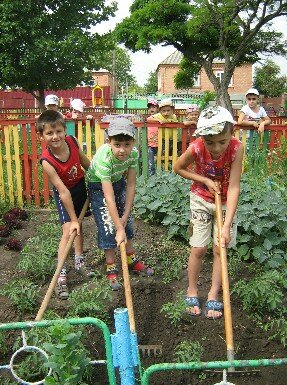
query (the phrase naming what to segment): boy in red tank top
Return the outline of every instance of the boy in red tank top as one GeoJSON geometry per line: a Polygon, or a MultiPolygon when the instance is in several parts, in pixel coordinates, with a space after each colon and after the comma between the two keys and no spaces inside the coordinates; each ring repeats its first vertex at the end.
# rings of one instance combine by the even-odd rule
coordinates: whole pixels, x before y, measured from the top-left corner
{"type": "Polygon", "coordinates": [[[229,111],[222,107],[205,108],[200,114],[195,135],[198,137],[180,157],[175,164],[174,171],[183,177],[192,181],[190,194],[191,224],[193,232],[190,238],[191,249],[188,266],[188,276],[189,284],[185,300],[187,313],[192,316],[197,316],[201,314],[201,306],[199,301],[197,284],[203,259],[211,239],[211,233],[213,227],[213,260],[212,283],[205,306],[204,313],[208,319],[219,319],[223,313],[223,305],[218,298],[221,287],[221,266],[219,252],[219,241],[223,247],[231,247],[235,245],[237,225],[235,215],[239,196],[243,154],[243,146],[241,142],[232,136],[234,120],[229,111]],[[215,193],[220,193],[223,205],[223,215],[224,221],[221,240],[218,240],[218,233],[215,218],[215,193]],[[217,187],[216,181],[220,183],[220,188],[217,187]]]}
{"type": "MultiPolygon", "coordinates": [[[[83,251],[83,236],[81,227],[78,221],[78,217],[87,198],[87,194],[83,169],[87,170],[90,164],[89,160],[83,153],[75,137],[71,136],[66,136],[66,128],[63,115],[57,111],[47,110],[40,115],[37,121],[37,129],[40,139],[44,141],[47,147],[42,153],[40,161],[44,170],[53,186],[54,197],[59,215],[59,219],[62,226],[62,237],[59,244],[58,251],[58,262],[62,256],[69,238],[73,231],[78,232],[74,242],[75,254],[75,270],[86,278],[95,274],[87,270],[84,264],[83,251]]],[[[57,297],[61,299],[68,299],[68,293],[66,275],[66,268],[64,267],[61,272],[55,290],[57,297]]]]}

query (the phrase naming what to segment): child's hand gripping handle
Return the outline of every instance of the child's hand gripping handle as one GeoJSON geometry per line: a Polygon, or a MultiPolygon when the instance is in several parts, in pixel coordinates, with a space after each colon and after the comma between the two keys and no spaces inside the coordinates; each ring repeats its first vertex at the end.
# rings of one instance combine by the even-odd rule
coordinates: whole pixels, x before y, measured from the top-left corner
{"type": "MultiPolygon", "coordinates": [[[[58,263],[57,269],[56,270],[53,276],[46,293],[39,310],[38,311],[35,321],[39,321],[41,320],[50,300],[60,274],[68,255],[73,244],[74,240],[77,235],[76,228],[70,236],[64,251],[62,257],[58,263]]],[[[89,202],[88,197],[85,202],[77,222],[81,223],[82,222],[89,205],[89,202]]]]}
{"type": "MultiPolygon", "coordinates": [[[[216,217],[218,230],[218,239],[220,256],[222,277],[223,300],[224,306],[224,312],[225,328],[226,336],[227,354],[227,358],[229,361],[234,360],[234,344],[233,339],[232,320],[230,298],[229,281],[228,276],[227,255],[226,248],[221,246],[221,236],[223,221],[221,195],[215,192],[216,217]]],[[[219,188],[219,183],[215,182],[217,185],[219,188]]]]}

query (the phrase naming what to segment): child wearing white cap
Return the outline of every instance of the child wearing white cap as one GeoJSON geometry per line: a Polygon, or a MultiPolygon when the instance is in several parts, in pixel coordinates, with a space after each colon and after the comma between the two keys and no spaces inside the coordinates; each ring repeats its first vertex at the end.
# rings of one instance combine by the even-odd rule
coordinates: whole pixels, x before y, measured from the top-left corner
{"type": "Polygon", "coordinates": [[[83,117],[83,113],[85,104],[81,99],[73,99],[71,103],[71,107],[72,111],[71,111],[66,114],[66,118],[69,119],[80,119],[83,117]]]}
{"type": "Polygon", "coordinates": [[[241,108],[238,119],[238,124],[242,126],[251,126],[255,127],[258,131],[260,133],[264,132],[265,126],[270,124],[271,120],[268,116],[264,108],[258,104],[259,100],[259,93],[257,89],[251,87],[246,93],[246,105],[241,108]]]}
{"type": "Polygon", "coordinates": [[[200,115],[194,135],[198,137],[178,159],[174,166],[174,171],[183,177],[192,181],[190,195],[191,222],[192,232],[190,239],[191,248],[188,265],[188,276],[189,284],[185,301],[187,314],[193,316],[199,316],[202,312],[197,285],[203,259],[211,239],[211,233],[213,227],[213,262],[212,283],[205,306],[204,313],[208,319],[219,319],[223,313],[223,305],[218,298],[221,286],[221,268],[219,252],[219,242],[224,247],[231,247],[235,245],[237,225],[235,215],[239,196],[243,154],[243,144],[232,135],[234,121],[231,112],[220,106],[205,108],[200,115]],[[222,237],[218,241],[218,233],[215,218],[215,201],[214,194],[221,194],[224,213],[224,222],[222,230],[222,237]]]}
{"type": "Polygon", "coordinates": [[[45,97],[45,106],[47,110],[53,110],[57,111],[58,109],[59,104],[59,100],[58,96],[50,94],[45,97]]]}

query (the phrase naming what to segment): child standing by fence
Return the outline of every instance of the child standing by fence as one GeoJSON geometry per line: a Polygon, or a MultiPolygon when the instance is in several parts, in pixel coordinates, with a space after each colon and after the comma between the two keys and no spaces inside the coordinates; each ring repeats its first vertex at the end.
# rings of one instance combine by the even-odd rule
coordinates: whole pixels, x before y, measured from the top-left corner
{"type": "Polygon", "coordinates": [[[271,124],[271,120],[268,116],[264,108],[258,104],[259,100],[259,93],[257,89],[251,87],[246,93],[246,101],[247,103],[240,111],[238,119],[238,124],[242,126],[251,126],[255,127],[258,131],[260,133],[264,132],[265,126],[271,124]]]}
{"type": "MultiPolygon", "coordinates": [[[[78,221],[78,217],[86,200],[87,195],[83,168],[87,170],[90,164],[89,160],[82,152],[76,139],[72,136],[66,136],[65,122],[62,114],[57,111],[47,110],[40,115],[37,121],[37,129],[40,139],[44,141],[47,147],[41,154],[40,161],[44,170],[53,186],[54,197],[62,227],[62,235],[58,249],[58,262],[62,256],[69,238],[73,231],[78,232],[74,242],[75,254],[75,268],[77,272],[86,277],[94,275],[85,267],[83,253],[83,238],[82,229],[78,221]]],[[[69,294],[67,287],[67,279],[66,268],[64,267],[61,272],[55,290],[56,296],[61,299],[67,299],[69,294]]]]}
{"type": "Polygon", "coordinates": [[[183,123],[187,128],[188,126],[187,137],[187,146],[189,145],[191,137],[190,132],[190,127],[192,126],[196,127],[198,121],[199,115],[199,106],[195,104],[188,106],[186,110],[186,115],[184,121],[183,119],[183,123]]]}
{"type": "Polygon", "coordinates": [[[138,152],[134,145],[136,134],[136,130],[131,121],[125,118],[115,118],[109,124],[107,142],[99,148],[92,160],[88,173],[88,185],[90,201],[92,210],[98,230],[98,247],[104,250],[106,261],[106,276],[110,281],[113,290],[117,290],[121,287],[118,281],[118,271],[116,263],[116,249],[122,242],[126,242],[126,247],[129,270],[135,273],[143,273],[152,274],[152,270],[146,267],[143,262],[139,261],[136,256],[133,245],[133,224],[131,213],[135,193],[136,177],[136,170],[138,159],[138,152]]]}
{"type": "MultiPolygon", "coordinates": [[[[148,172],[149,176],[155,174],[155,159],[154,159],[157,154],[158,144],[158,128],[159,127],[156,126],[152,127],[148,127],[147,135],[148,139],[148,172]]],[[[148,110],[148,114],[151,116],[158,113],[159,105],[156,99],[149,99],[147,103],[148,110]]]]}
{"type": "Polygon", "coordinates": [[[192,316],[197,316],[201,314],[201,307],[199,299],[197,285],[203,258],[206,253],[211,237],[212,225],[213,227],[213,260],[212,283],[205,306],[204,315],[210,319],[219,319],[223,313],[223,304],[218,299],[221,283],[221,265],[219,251],[219,242],[224,247],[231,247],[235,245],[237,224],[236,223],[235,214],[239,196],[243,153],[243,145],[239,140],[232,136],[234,121],[229,111],[221,107],[209,107],[201,112],[195,133],[198,137],[180,157],[174,165],[174,171],[183,177],[192,180],[190,196],[190,202],[192,234],[190,238],[191,248],[188,265],[188,276],[189,284],[185,300],[187,313],[192,316]],[[222,239],[218,240],[218,232],[215,220],[215,200],[214,195],[219,192],[222,198],[224,214],[224,224],[222,230],[222,239]],[[216,183],[216,180],[220,185],[220,189],[216,183]],[[192,169],[188,168],[192,165],[192,169]]]}

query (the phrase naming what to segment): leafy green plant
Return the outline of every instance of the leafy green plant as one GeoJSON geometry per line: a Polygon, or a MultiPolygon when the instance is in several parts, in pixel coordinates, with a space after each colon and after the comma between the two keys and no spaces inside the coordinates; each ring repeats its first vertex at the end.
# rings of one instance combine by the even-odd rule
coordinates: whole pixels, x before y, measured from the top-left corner
{"type": "Polygon", "coordinates": [[[189,224],[190,209],[189,208],[189,191],[190,181],[188,181],[174,173],[168,172],[160,172],[146,179],[140,176],[137,180],[137,186],[134,204],[136,215],[145,220],[160,223],[167,227],[168,232],[167,234],[168,238],[179,236],[188,239],[187,229],[189,224]]]}
{"type": "Polygon", "coordinates": [[[71,317],[77,317],[92,316],[97,317],[103,320],[107,320],[108,316],[107,309],[110,302],[112,298],[112,291],[108,281],[105,277],[101,279],[95,279],[88,283],[84,284],[80,287],[72,291],[69,297],[68,305],[69,309],[68,316],[71,317]]]}
{"type": "Polygon", "coordinates": [[[44,365],[44,366],[53,370],[51,376],[47,376],[44,383],[46,385],[88,385],[82,381],[89,373],[90,361],[87,351],[81,342],[82,333],[79,329],[76,333],[70,323],[62,323],[55,324],[51,331],[52,338],[58,342],[56,344],[50,343],[44,343],[44,348],[49,354],[49,359],[44,365]]]}
{"type": "Polygon", "coordinates": [[[200,362],[204,351],[203,347],[199,341],[183,341],[177,345],[175,349],[174,355],[176,362],[182,362],[180,363],[191,362],[200,362]]]}
{"type": "Polygon", "coordinates": [[[32,282],[25,278],[15,279],[11,281],[7,284],[4,287],[0,292],[3,295],[7,296],[11,301],[18,311],[22,313],[29,312],[33,311],[37,305],[37,301],[39,298],[38,292],[39,288],[32,282]]]}
{"type": "Polygon", "coordinates": [[[263,271],[259,274],[255,275],[250,281],[243,279],[235,283],[232,292],[238,294],[242,301],[244,310],[253,317],[257,315],[260,317],[268,312],[272,313],[276,312],[280,312],[284,295],[283,289],[287,287],[286,278],[279,272],[275,270],[268,271],[263,271]]]}
{"type": "Polygon", "coordinates": [[[169,302],[163,305],[160,311],[161,312],[165,313],[165,317],[169,318],[171,322],[171,324],[176,325],[181,320],[183,315],[185,311],[185,307],[184,297],[182,292],[181,292],[177,294],[176,299],[174,302],[169,302]]]}
{"type": "Polygon", "coordinates": [[[270,340],[276,339],[278,338],[283,346],[286,347],[287,345],[287,322],[286,315],[281,315],[280,317],[276,319],[272,319],[265,324],[263,329],[271,333],[269,337],[270,340]]]}
{"type": "Polygon", "coordinates": [[[4,331],[0,331],[0,352],[2,356],[6,355],[8,351],[8,347],[6,343],[5,331],[4,333],[4,331]]]}
{"type": "Polygon", "coordinates": [[[56,265],[56,260],[51,258],[53,256],[57,253],[58,243],[58,239],[55,239],[52,233],[49,238],[45,238],[42,236],[37,236],[29,239],[21,252],[20,262],[17,265],[17,270],[25,272],[29,276],[36,281],[44,280],[52,274],[55,269],[56,265]]]}

